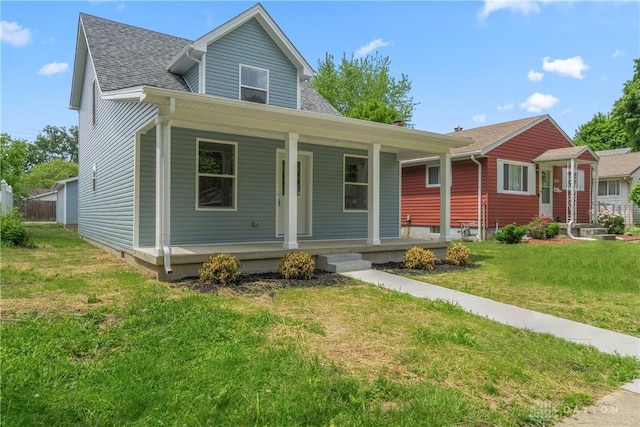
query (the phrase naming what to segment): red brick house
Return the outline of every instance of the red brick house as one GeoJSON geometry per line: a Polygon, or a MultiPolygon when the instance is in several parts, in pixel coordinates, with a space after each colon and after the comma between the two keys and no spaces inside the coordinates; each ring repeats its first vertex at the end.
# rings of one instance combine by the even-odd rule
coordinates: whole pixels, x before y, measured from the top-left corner
{"type": "MultiPolygon", "coordinates": [[[[466,130],[458,129],[450,135],[472,139],[473,143],[465,147],[451,149],[450,230],[449,238],[456,239],[466,232],[484,237],[507,224],[526,224],[535,216],[541,214],[566,223],[572,220],[576,223],[590,222],[597,198],[592,181],[597,175],[598,156],[586,146],[575,146],[572,141],[548,114],[466,130]],[[571,189],[571,176],[575,176],[575,189],[571,189]]],[[[429,236],[440,233],[440,184],[439,157],[406,160],[402,165],[402,228],[405,236],[429,236]]]]}

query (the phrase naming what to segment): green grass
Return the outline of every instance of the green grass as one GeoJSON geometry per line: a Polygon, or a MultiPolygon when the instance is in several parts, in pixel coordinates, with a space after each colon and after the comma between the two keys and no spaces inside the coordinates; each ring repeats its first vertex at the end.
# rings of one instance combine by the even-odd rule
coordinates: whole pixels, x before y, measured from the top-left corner
{"type": "Polygon", "coordinates": [[[461,272],[428,275],[411,278],[489,298],[635,336],[640,336],[640,244],[615,241],[580,242],[557,245],[507,245],[489,241],[467,244],[471,251],[471,261],[479,264],[481,268],[471,268],[461,272]]]}
{"type": "Polygon", "coordinates": [[[14,426],[55,425],[257,425],[291,426],[500,425],[510,426],[553,421],[575,407],[587,405],[639,374],[638,360],[609,355],[546,335],[523,331],[474,316],[449,303],[419,299],[356,282],[340,287],[290,288],[259,296],[235,294],[222,295],[193,293],[183,287],[156,282],[78,240],[70,230],[30,227],[37,243],[45,236],[49,242],[30,252],[14,249],[3,250],[2,345],[0,349],[0,424],[14,426]],[[72,273],[64,273],[62,253],[75,260],[72,273]]]}

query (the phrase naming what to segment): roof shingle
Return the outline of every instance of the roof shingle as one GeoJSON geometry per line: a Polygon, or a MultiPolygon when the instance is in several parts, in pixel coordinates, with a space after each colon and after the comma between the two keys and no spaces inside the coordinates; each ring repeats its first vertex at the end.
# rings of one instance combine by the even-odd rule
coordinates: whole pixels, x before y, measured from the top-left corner
{"type": "Polygon", "coordinates": [[[600,178],[607,178],[631,176],[640,168],[640,152],[629,152],[624,154],[600,156],[599,170],[598,174],[600,178]]]}

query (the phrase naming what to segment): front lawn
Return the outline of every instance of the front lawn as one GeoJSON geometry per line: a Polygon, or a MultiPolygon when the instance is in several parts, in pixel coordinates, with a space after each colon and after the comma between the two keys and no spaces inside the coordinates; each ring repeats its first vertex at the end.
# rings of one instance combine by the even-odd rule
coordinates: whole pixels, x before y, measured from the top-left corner
{"type": "Polygon", "coordinates": [[[572,242],[564,244],[523,244],[509,245],[488,241],[467,244],[471,251],[471,260],[481,267],[464,271],[441,274],[430,274],[411,278],[535,310],[635,336],[640,336],[640,243],[614,241],[572,242]]]}
{"type": "Polygon", "coordinates": [[[606,354],[549,336],[519,330],[471,315],[451,304],[418,299],[357,282],[335,286],[291,288],[255,294],[227,292],[217,294],[192,292],[182,283],[166,284],[153,281],[110,256],[78,240],[73,232],[55,227],[30,227],[39,249],[2,249],[2,336],[0,376],[2,425],[269,425],[360,426],[401,425],[541,425],[588,404],[638,375],[640,366],[636,360],[606,354]]]}

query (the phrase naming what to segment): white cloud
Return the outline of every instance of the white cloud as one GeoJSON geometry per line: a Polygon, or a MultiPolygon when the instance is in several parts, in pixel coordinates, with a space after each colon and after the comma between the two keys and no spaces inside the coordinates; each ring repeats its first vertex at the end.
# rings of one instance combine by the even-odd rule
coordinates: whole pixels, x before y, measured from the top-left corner
{"type": "Polygon", "coordinates": [[[381,47],[385,47],[390,45],[390,43],[383,40],[379,38],[370,42],[366,45],[359,48],[355,54],[358,59],[367,55],[371,52],[381,47]]]}
{"type": "Polygon", "coordinates": [[[620,56],[624,55],[624,51],[623,51],[620,49],[616,49],[611,56],[614,58],[616,58],[620,56]]]}
{"type": "Polygon", "coordinates": [[[540,112],[543,110],[551,108],[558,103],[559,99],[549,94],[543,94],[536,92],[528,97],[526,101],[520,104],[520,108],[524,109],[529,112],[540,112]]]}
{"type": "Polygon", "coordinates": [[[472,119],[473,119],[473,122],[477,124],[481,124],[485,122],[486,120],[486,114],[477,114],[479,115],[474,115],[472,119]]]}
{"type": "Polygon", "coordinates": [[[65,62],[59,63],[55,62],[44,65],[37,73],[41,75],[50,76],[55,74],[64,73],[69,68],[69,64],[65,62]]]}
{"type": "Polygon", "coordinates": [[[585,64],[581,56],[575,56],[575,57],[564,59],[558,59],[551,61],[549,57],[543,58],[543,70],[569,76],[574,78],[581,79],[585,76],[581,73],[589,68],[589,66],[585,64]]]}
{"type": "Polygon", "coordinates": [[[528,74],[528,79],[531,81],[540,81],[543,79],[544,75],[544,73],[538,72],[531,70],[528,74]]]}
{"type": "Polygon", "coordinates": [[[537,1],[523,0],[513,1],[515,0],[485,0],[482,10],[480,11],[478,15],[480,19],[484,19],[494,12],[505,9],[509,10],[513,12],[518,12],[527,15],[531,13],[540,13],[540,8],[537,1]]]}
{"type": "Polygon", "coordinates": [[[0,21],[0,41],[5,42],[17,47],[23,46],[28,44],[31,40],[31,30],[28,28],[24,28],[16,22],[0,21]]]}
{"type": "Polygon", "coordinates": [[[497,107],[498,111],[509,111],[513,109],[514,105],[514,103],[508,103],[510,104],[498,105],[497,107]]]}

